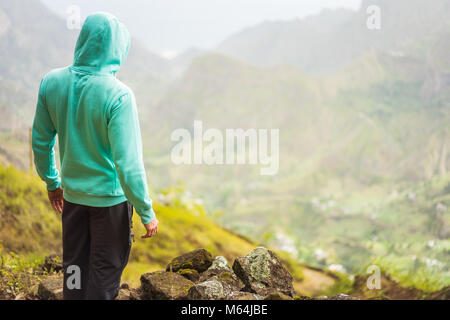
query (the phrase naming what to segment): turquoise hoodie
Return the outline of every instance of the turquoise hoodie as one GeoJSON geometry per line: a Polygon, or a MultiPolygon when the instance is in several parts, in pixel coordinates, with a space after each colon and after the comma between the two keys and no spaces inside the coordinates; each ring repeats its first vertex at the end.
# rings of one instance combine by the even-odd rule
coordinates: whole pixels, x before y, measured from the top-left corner
{"type": "Polygon", "coordinates": [[[114,77],[126,58],[130,44],[130,37],[126,27],[113,16],[106,13],[98,13],[88,16],[84,23],[76,45],[73,65],[51,71],[41,81],[32,135],[32,143],[36,168],[39,175],[46,183],[48,190],[55,190],[62,184],[65,199],[73,203],[97,207],[113,206],[129,199],[144,224],[150,223],[155,216],[149,196],[142,156],[142,145],[136,103],[133,91],[114,77]],[[54,148],[56,134],[58,134],[61,168],[61,180],[56,165],[54,148]]]}

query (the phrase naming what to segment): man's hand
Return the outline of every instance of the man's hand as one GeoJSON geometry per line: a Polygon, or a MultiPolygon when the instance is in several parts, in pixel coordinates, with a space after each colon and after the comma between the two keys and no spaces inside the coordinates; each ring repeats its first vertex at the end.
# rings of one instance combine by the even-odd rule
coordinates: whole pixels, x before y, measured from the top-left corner
{"type": "Polygon", "coordinates": [[[59,211],[57,212],[62,213],[63,207],[63,190],[60,186],[59,188],[53,191],[48,191],[48,197],[52,206],[54,210],[59,211]]]}
{"type": "Polygon", "coordinates": [[[158,226],[159,222],[156,217],[155,217],[152,222],[148,224],[144,224],[144,226],[146,229],[146,234],[141,236],[142,239],[149,238],[155,235],[158,231],[158,226]]]}

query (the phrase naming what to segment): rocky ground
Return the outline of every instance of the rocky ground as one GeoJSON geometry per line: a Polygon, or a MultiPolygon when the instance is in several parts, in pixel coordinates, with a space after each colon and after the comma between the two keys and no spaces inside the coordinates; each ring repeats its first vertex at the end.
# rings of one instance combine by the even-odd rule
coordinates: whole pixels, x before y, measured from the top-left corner
{"type": "MultiPolygon", "coordinates": [[[[245,256],[237,257],[231,267],[223,256],[213,257],[206,249],[198,249],[175,258],[170,262],[165,270],[143,274],[140,279],[142,285],[138,288],[132,288],[126,283],[122,283],[117,300],[249,300],[275,300],[310,299],[309,297],[298,295],[295,291],[293,285],[293,278],[278,258],[272,251],[262,247],[258,247],[245,256]]],[[[46,277],[38,286],[35,299],[62,300],[62,289],[63,283],[60,263],[55,255],[46,258],[43,268],[56,271],[56,274],[46,277]]],[[[317,299],[358,299],[344,294],[340,294],[333,297],[321,297],[317,299]]]]}
{"type": "MultiPolygon", "coordinates": [[[[263,247],[257,247],[247,255],[235,258],[231,267],[223,256],[213,257],[206,249],[198,249],[172,259],[165,270],[142,274],[140,278],[141,286],[133,289],[126,283],[122,283],[116,300],[281,300],[307,300],[311,299],[326,300],[390,299],[433,299],[446,300],[450,299],[450,288],[446,287],[437,292],[425,293],[416,289],[403,287],[383,273],[381,281],[382,290],[368,290],[366,285],[367,275],[357,276],[354,282],[351,295],[341,293],[330,297],[326,296],[321,296],[313,298],[295,291],[293,285],[293,278],[275,254],[270,250],[263,247]]],[[[0,299],[33,300],[61,300],[63,283],[62,266],[60,257],[56,255],[47,256],[45,261],[40,267],[42,274],[41,281],[26,293],[10,294],[0,294],[0,299]]],[[[316,276],[308,274],[309,278],[317,280],[316,276]]]]}

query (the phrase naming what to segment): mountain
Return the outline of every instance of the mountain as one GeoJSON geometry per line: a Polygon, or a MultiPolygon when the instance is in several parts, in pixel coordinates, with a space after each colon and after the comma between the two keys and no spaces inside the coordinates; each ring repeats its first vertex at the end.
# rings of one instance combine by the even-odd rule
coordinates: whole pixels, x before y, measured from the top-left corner
{"type": "MultiPolygon", "coordinates": [[[[277,50],[272,55],[287,63],[253,63],[264,58],[275,46],[266,30],[259,35],[253,34],[241,43],[261,42],[261,50],[249,51],[255,55],[250,57],[209,54],[197,57],[181,78],[176,81],[156,107],[159,125],[158,132],[146,139],[147,149],[153,151],[147,159],[148,167],[153,168],[152,181],[157,185],[171,184],[179,180],[204,199],[207,207],[219,210],[215,219],[225,226],[289,251],[303,261],[323,267],[344,269],[350,274],[360,272],[373,260],[409,284],[430,291],[449,284],[448,256],[444,255],[448,244],[450,160],[449,146],[450,100],[450,71],[447,57],[450,52],[449,30],[442,10],[448,2],[437,2],[426,9],[423,2],[411,2],[401,5],[379,1],[386,15],[386,29],[393,24],[389,19],[391,11],[398,14],[399,24],[390,39],[378,39],[372,47],[355,38],[360,48],[337,65],[317,73],[307,69],[301,52],[294,50],[293,55],[299,63],[292,62],[277,50]],[[243,165],[239,166],[177,165],[171,164],[170,151],[174,144],[166,138],[177,128],[187,128],[192,134],[194,120],[202,120],[205,129],[214,128],[224,132],[228,128],[280,128],[280,170],[275,176],[260,176],[259,166],[243,165]],[[423,10],[425,22],[416,27],[413,13],[423,10]],[[417,30],[431,23],[426,32],[417,30]],[[397,46],[389,45],[403,39],[397,46]]],[[[328,45],[322,53],[340,55],[339,47],[322,35],[316,39],[328,45]]],[[[329,23],[340,23],[353,14],[340,10],[340,16],[329,23]]],[[[273,38],[284,39],[283,28],[272,33],[273,38]]],[[[333,32],[334,27],[323,25],[321,32],[333,32]]],[[[320,68],[322,57],[314,56],[320,68]]],[[[304,42],[308,48],[314,48],[314,44],[304,42]]]]}
{"type": "MultiPolygon", "coordinates": [[[[0,1],[0,110],[2,117],[0,124],[0,163],[11,163],[23,169],[29,169],[28,142],[28,129],[32,124],[39,85],[43,76],[52,69],[66,66],[71,64],[73,59],[73,53],[79,30],[71,30],[66,27],[66,22],[48,9],[37,0],[20,0],[16,1],[0,1]]],[[[132,87],[135,93],[142,119],[148,119],[152,113],[151,109],[165,91],[171,75],[170,67],[168,61],[149,51],[133,38],[129,57],[118,73],[118,78],[132,87]]]]}
{"type": "MultiPolygon", "coordinates": [[[[37,0],[19,0],[17,1],[1,1],[0,6],[0,51],[2,55],[0,61],[0,106],[2,113],[7,115],[9,121],[2,121],[1,128],[5,130],[31,125],[35,107],[37,93],[41,78],[52,69],[72,64],[73,54],[79,30],[71,30],[66,27],[66,22],[44,6],[37,0]]],[[[166,60],[148,51],[138,42],[133,39],[129,57],[119,73],[119,78],[136,87],[136,94],[138,101],[142,102],[143,108],[155,100],[169,68],[166,60]],[[150,88],[153,94],[150,99],[147,93],[150,88]],[[145,82],[145,86],[138,86],[145,82]]]]}
{"type": "Polygon", "coordinates": [[[265,22],[253,27],[247,28],[223,41],[217,48],[218,52],[238,58],[253,64],[264,65],[291,64],[299,66],[308,73],[317,74],[326,74],[340,69],[370,50],[379,50],[397,52],[402,52],[405,48],[418,39],[427,37],[443,28],[448,28],[446,13],[450,8],[450,0],[435,0],[431,6],[428,1],[418,0],[400,0],[396,1],[382,0],[372,1],[364,0],[358,12],[343,9],[329,10],[323,10],[320,14],[308,17],[300,20],[265,22]],[[376,6],[380,9],[381,29],[369,30],[366,24],[372,11],[365,11],[371,6],[376,6]]]}
{"type": "MultiPolygon", "coordinates": [[[[193,121],[200,118],[206,127],[223,129],[230,128],[281,128],[280,153],[283,157],[277,179],[291,178],[294,170],[311,174],[316,171],[338,179],[341,175],[363,185],[389,180],[396,181],[404,179],[412,181],[437,175],[446,176],[450,163],[448,148],[449,134],[447,128],[449,107],[447,97],[450,92],[449,72],[444,68],[433,67],[437,60],[428,61],[411,55],[399,57],[388,52],[368,53],[334,76],[318,78],[306,75],[300,68],[286,66],[270,67],[256,67],[222,55],[205,55],[197,58],[156,107],[155,116],[165,124],[154,129],[171,131],[179,127],[192,129],[193,121]]],[[[169,154],[173,143],[167,139],[158,142],[149,137],[149,145],[158,145],[161,156],[169,154]]],[[[224,176],[248,175],[255,177],[253,170],[223,167],[224,176]]],[[[207,169],[196,166],[187,171],[181,168],[188,175],[182,181],[191,180],[191,172],[201,170],[205,172],[217,171],[216,167],[207,169]]],[[[440,55],[435,49],[433,54],[440,55]]]]}
{"type": "Polygon", "coordinates": [[[6,121],[2,121],[2,130],[22,126],[26,123],[30,125],[32,118],[32,112],[40,80],[43,75],[52,67],[69,64],[70,50],[74,47],[75,35],[71,33],[61,25],[61,21],[57,18],[37,1],[2,1],[0,5],[0,52],[2,52],[0,62],[0,79],[1,83],[0,90],[0,109],[7,117],[6,121]],[[28,9],[23,10],[24,6],[28,9]]]}

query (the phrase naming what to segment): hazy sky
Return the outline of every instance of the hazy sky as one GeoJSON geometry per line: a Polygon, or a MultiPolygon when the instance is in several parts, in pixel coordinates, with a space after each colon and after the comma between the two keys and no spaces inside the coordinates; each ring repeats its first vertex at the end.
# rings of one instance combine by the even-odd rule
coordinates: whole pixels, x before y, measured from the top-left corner
{"type": "Polygon", "coordinates": [[[83,17],[95,11],[107,11],[113,13],[126,24],[133,36],[139,39],[150,49],[156,52],[182,51],[190,47],[210,48],[215,46],[232,33],[237,32],[245,27],[257,24],[266,20],[289,19],[299,18],[319,12],[324,8],[332,8],[343,7],[358,10],[361,0],[146,0],[41,0],[59,14],[66,16],[66,10],[69,6],[74,4],[79,6],[83,17]]]}

